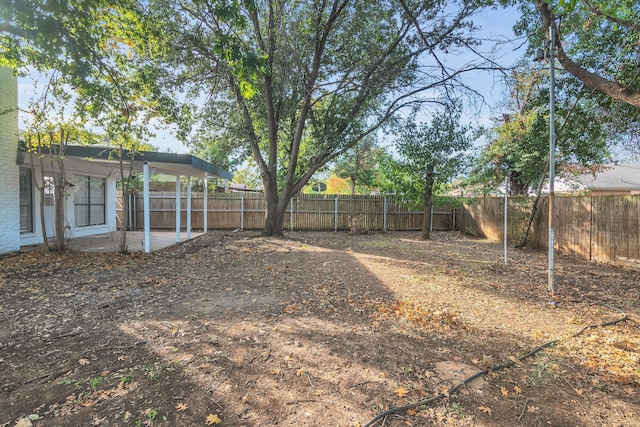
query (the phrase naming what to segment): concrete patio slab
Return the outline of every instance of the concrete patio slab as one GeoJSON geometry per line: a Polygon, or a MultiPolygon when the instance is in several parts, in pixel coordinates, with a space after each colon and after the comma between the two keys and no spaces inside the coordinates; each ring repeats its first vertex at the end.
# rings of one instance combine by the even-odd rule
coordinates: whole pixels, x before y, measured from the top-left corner
{"type": "MultiPolygon", "coordinates": [[[[120,237],[120,231],[107,233],[90,236],[74,238],[69,241],[69,248],[75,250],[85,252],[117,252],[119,247],[120,237]]],[[[154,252],[159,250],[176,244],[176,232],[152,231],[150,237],[151,251],[154,252]]],[[[129,252],[144,252],[144,232],[138,231],[127,231],[127,244],[129,252]]],[[[180,242],[188,240],[186,232],[180,232],[180,242]]],[[[191,232],[191,238],[197,237],[203,234],[202,232],[191,232]]]]}

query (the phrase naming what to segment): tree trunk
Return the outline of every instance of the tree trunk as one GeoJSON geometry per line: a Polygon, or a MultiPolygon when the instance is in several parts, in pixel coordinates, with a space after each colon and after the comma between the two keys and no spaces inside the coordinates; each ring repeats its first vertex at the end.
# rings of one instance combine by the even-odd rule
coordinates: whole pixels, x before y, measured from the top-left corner
{"type": "Polygon", "coordinates": [[[121,227],[119,247],[119,253],[124,254],[128,253],[127,240],[128,219],[129,209],[129,192],[128,185],[123,183],[122,188],[123,201],[122,206],[123,206],[121,220],[121,227]]]}
{"type": "Polygon", "coordinates": [[[350,186],[351,196],[355,196],[356,182],[356,181],[355,177],[351,177],[350,180],[350,186]]]}
{"type": "Polygon", "coordinates": [[[46,220],[44,210],[45,199],[44,178],[44,172],[42,159],[40,163],[41,165],[41,178],[42,180],[40,185],[37,184],[37,180],[35,175],[35,169],[32,163],[32,181],[36,186],[39,193],[40,207],[39,212],[41,232],[44,246],[45,246],[47,250],[51,250],[47,236],[46,227],[46,220]]]}
{"type": "Polygon", "coordinates": [[[263,184],[265,191],[266,207],[264,227],[262,231],[263,236],[283,235],[283,228],[284,213],[287,204],[285,202],[284,210],[281,206],[281,199],[279,195],[277,184],[276,177],[272,175],[265,174],[263,177],[263,184]]]}
{"type": "Polygon", "coordinates": [[[262,231],[262,236],[284,236],[283,229],[284,218],[286,211],[287,204],[285,202],[283,207],[282,199],[278,200],[276,196],[275,204],[268,199],[267,200],[267,208],[264,227],[262,231]]]}
{"type": "MultiPolygon", "coordinates": [[[[120,175],[120,179],[122,184],[123,204],[123,211],[121,219],[121,227],[119,247],[119,253],[124,254],[128,254],[127,236],[129,205],[129,191],[131,179],[133,172],[133,161],[135,158],[135,153],[131,152],[130,151],[131,161],[127,175],[125,175],[124,162],[124,147],[121,143],[118,147],[118,152],[120,175]]],[[[127,136],[125,140],[129,139],[127,136]]]]}
{"type": "Polygon", "coordinates": [[[49,250],[51,249],[47,235],[46,226],[46,219],[44,210],[45,200],[45,171],[43,158],[45,157],[41,152],[40,137],[38,137],[38,143],[36,146],[36,152],[39,158],[40,172],[40,185],[36,177],[35,168],[33,161],[33,154],[31,157],[31,167],[32,181],[39,193],[40,205],[39,211],[40,215],[41,234],[42,236],[44,246],[49,250]]]}
{"type": "Polygon", "coordinates": [[[521,179],[521,174],[516,171],[512,171],[510,175],[509,187],[511,195],[527,195],[528,185],[521,182],[520,177],[521,179]]]}
{"type": "Polygon", "coordinates": [[[55,226],[56,246],[58,251],[62,252],[66,249],[65,234],[65,201],[66,185],[64,161],[65,144],[60,144],[60,154],[57,160],[59,173],[58,178],[56,178],[56,174],[52,166],[53,174],[55,201],[55,226]]]}
{"type": "Polygon", "coordinates": [[[545,167],[542,173],[534,201],[527,224],[527,226],[524,234],[521,238],[519,242],[515,246],[515,248],[520,249],[524,248],[528,242],[528,239],[533,222],[535,217],[538,210],[538,204],[542,193],[542,189],[544,185],[544,181],[548,171],[549,167],[549,161],[547,160],[545,167]]]}
{"type": "Polygon", "coordinates": [[[54,180],[55,190],[55,231],[56,247],[58,252],[62,252],[66,249],[65,234],[65,211],[64,207],[65,203],[65,192],[64,177],[59,180],[54,180]]]}
{"type": "Polygon", "coordinates": [[[431,220],[431,214],[433,203],[433,190],[434,180],[432,171],[428,171],[425,176],[425,183],[424,206],[424,211],[423,226],[421,234],[421,240],[430,240],[431,220]]]}

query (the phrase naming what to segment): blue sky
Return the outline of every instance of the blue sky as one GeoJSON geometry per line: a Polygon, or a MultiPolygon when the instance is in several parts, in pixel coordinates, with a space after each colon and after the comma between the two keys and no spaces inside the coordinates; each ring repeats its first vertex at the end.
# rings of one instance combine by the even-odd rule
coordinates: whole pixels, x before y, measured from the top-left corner
{"type": "MultiPolygon", "coordinates": [[[[474,109],[470,108],[466,110],[468,120],[473,120],[476,124],[489,125],[492,114],[491,108],[503,99],[503,88],[498,73],[482,72],[467,75],[465,79],[471,87],[483,94],[488,104],[479,113],[474,109]]],[[[481,28],[481,38],[494,40],[503,40],[514,39],[512,28],[518,18],[518,11],[514,8],[492,10],[488,9],[474,18],[474,22],[481,28]]],[[[171,127],[164,129],[159,125],[155,131],[156,136],[148,141],[162,151],[169,151],[177,153],[187,153],[190,149],[176,138],[171,131],[171,127]]],[[[26,109],[31,100],[40,96],[40,90],[37,86],[38,75],[19,78],[19,105],[21,109],[26,109]]],[[[521,41],[516,43],[506,43],[500,46],[497,56],[501,65],[508,66],[513,65],[522,54],[522,49],[517,52],[513,49],[523,43],[521,41]]],[[[20,113],[20,126],[23,127],[27,115],[20,113]]],[[[465,58],[461,56],[451,60],[461,64],[465,62],[465,58]]]]}

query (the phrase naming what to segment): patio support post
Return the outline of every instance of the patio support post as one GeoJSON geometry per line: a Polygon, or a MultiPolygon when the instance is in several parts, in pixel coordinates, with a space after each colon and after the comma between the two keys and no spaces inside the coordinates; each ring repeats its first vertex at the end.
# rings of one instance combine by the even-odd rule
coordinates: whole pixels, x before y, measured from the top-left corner
{"type": "Polygon", "coordinates": [[[188,176],[187,179],[187,227],[186,225],[187,231],[187,239],[191,239],[191,215],[192,211],[191,206],[191,176],[188,176]]]}
{"type": "Polygon", "coordinates": [[[434,231],[433,230],[433,226],[434,210],[432,205],[430,213],[430,232],[434,231]]]}
{"type": "Polygon", "coordinates": [[[180,181],[180,176],[176,174],[176,243],[180,242],[180,238],[181,220],[180,215],[181,217],[181,212],[180,181]]]}
{"type": "Polygon", "coordinates": [[[207,234],[208,224],[208,177],[205,176],[203,180],[203,192],[204,190],[203,199],[203,211],[204,209],[203,216],[203,232],[207,234]]]}
{"type": "Polygon", "coordinates": [[[244,212],[245,208],[244,197],[244,193],[241,193],[241,213],[240,230],[243,231],[244,231],[244,212]]]}
{"type": "Polygon", "coordinates": [[[336,195],[334,203],[334,232],[337,232],[338,230],[338,198],[336,195]]]}
{"type": "Polygon", "coordinates": [[[294,200],[293,196],[290,200],[290,231],[293,231],[294,227],[294,200]]]}
{"type": "Polygon", "coordinates": [[[149,191],[150,173],[148,164],[145,160],[143,167],[143,193],[144,215],[144,249],[145,253],[151,253],[150,236],[150,200],[149,191]]]}

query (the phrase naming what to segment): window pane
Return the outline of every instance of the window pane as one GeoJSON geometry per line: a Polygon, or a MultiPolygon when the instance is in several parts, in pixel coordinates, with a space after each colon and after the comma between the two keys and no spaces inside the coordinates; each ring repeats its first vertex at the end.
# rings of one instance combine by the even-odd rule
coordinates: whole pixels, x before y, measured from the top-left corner
{"type": "Polygon", "coordinates": [[[74,194],[74,202],[77,204],[85,204],[89,203],[89,177],[83,176],[76,176],[76,190],[74,194]]]}
{"type": "Polygon", "coordinates": [[[93,203],[90,207],[90,217],[91,223],[92,225],[103,224],[105,223],[104,206],[105,205],[93,205],[93,203]]]}
{"type": "Polygon", "coordinates": [[[101,178],[91,177],[90,180],[90,204],[104,204],[105,200],[105,179],[101,178]]]}
{"type": "Polygon", "coordinates": [[[20,180],[20,233],[33,232],[33,207],[32,203],[33,197],[32,190],[31,173],[31,169],[20,168],[19,180],[20,180]]]}
{"type": "Polygon", "coordinates": [[[44,206],[55,206],[55,182],[52,176],[44,176],[44,206]]]}
{"type": "Polygon", "coordinates": [[[75,220],[76,226],[84,226],[89,225],[89,206],[87,205],[75,205],[75,220]]]}

